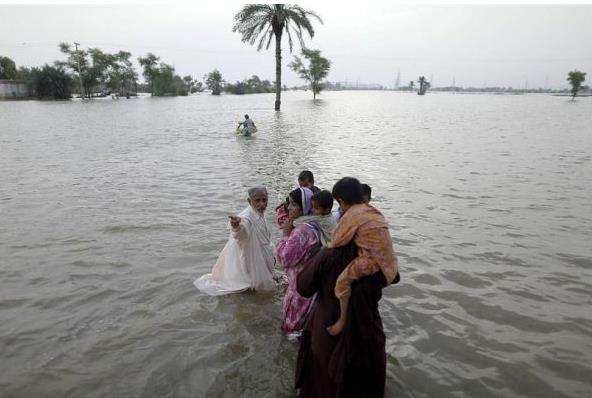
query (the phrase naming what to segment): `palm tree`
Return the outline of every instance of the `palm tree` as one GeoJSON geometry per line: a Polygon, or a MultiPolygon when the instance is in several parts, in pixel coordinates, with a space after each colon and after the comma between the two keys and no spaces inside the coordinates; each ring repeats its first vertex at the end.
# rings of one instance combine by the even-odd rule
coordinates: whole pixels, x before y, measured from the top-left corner
{"type": "Polygon", "coordinates": [[[307,32],[312,39],[314,35],[314,30],[310,19],[311,17],[323,24],[321,17],[314,12],[293,4],[247,4],[234,16],[235,22],[233,32],[238,31],[242,36],[242,41],[252,45],[259,39],[257,50],[260,51],[264,46],[268,50],[273,38],[275,38],[276,80],[276,91],[275,110],[280,110],[281,98],[281,41],[283,33],[287,33],[290,52],[292,52],[293,44],[292,35],[296,35],[301,47],[304,47],[303,30],[307,32]]]}
{"type": "Polygon", "coordinates": [[[418,79],[418,83],[420,84],[420,89],[419,87],[418,95],[424,95],[427,88],[426,86],[427,84],[426,80],[424,76],[420,76],[418,79]]]}

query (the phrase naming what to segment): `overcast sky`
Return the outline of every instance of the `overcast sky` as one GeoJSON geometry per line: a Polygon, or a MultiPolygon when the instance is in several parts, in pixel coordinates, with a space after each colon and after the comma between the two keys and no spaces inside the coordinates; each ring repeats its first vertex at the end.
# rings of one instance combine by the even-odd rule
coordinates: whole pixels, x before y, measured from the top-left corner
{"type": "MultiPolygon", "coordinates": [[[[391,5],[359,2],[355,4],[305,4],[304,7],[318,12],[324,20],[324,25],[316,24],[315,38],[305,40],[310,48],[320,49],[332,62],[329,80],[379,84],[393,86],[399,69],[402,84],[421,75],[433,76],[434,86],[450,85],[455,77],[457,85],[480,87],[484,85],[524,87],[527,81],[528,87],[565,87],[567,71],[575,69],[583,70],[592,80],[592,5],[540,5],[461,5],[457,6],[435,5],[391,5]]],[[[0,5],[0,54],[12,58],[18,65],[34,66],[64,58],[56,46],[62,41],[79,41],[84,48],[97,47],[109,52],[121,50],[132,51],[134,58],[152,51],[168,63],[174,65],[178,74],[199,77],[217,67],[227,81],[241,80],[255,73],[263,79],[275,80],[274,49],[257,53],[256,48],[241,42],[239,33],[232,33],[233,19],[241,4],[219,2],[201,5],[59,5],[0,5]]],[[[291,58],[286,41],[283,46],[284,51],[283,82],[289,85],[301,84],[296,75],[285,66],[291,58]]]]}

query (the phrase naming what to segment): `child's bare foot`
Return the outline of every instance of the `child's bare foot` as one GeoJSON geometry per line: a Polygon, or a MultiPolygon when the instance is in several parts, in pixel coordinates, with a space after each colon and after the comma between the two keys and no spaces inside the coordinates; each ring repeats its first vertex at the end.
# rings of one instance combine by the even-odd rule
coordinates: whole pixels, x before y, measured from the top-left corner
{"type": "Polygon", "coordinates": [[[335,336],[339,335],[342,332],[345,325],[345,322],[340,319],[334,324],[330,326],[326,329],[330,335],[335,336]]]}

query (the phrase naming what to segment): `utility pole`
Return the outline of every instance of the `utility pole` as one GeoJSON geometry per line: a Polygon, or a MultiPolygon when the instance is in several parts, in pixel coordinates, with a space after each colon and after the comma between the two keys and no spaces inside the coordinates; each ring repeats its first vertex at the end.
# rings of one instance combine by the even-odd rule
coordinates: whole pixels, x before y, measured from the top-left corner
{"type": "Polygon", "coordinates": [[[397,75],[395,83],[395,89],[398,90],[400,86],[400,69],[398,69],[397,75]]]}
{"type": "Polygon", "coordinates": [[[80,44],[81,43],[74,42],[75,48],[76,48],[77,60],[79,76],[80,88],[80,92],[82,100],[84,101],[85,96],[84,95],[84,89],[81,75],[80,64],[80,57],[78,53],[78,47],[80,44]]]}
{"type": "Polygon", "coordinates": [[[545,91],[549,90],[548,89],[548,81],[549,79],[548,74],[545,78],[545,91]]]}

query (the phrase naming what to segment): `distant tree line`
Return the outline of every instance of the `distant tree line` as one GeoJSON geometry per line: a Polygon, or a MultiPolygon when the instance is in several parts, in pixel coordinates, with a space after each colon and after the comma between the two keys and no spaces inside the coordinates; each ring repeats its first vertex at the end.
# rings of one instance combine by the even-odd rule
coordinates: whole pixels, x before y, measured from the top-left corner
{"type": "Polygon", "coordinates": [[[230,83],[226,83],[224,87],[224,91],[228,93],[240,95],[246,94],[265,93],[271,93],[275,92],[275,82],[271,82],[268,80],[261,80],[256,74],[250,77],[252,78],[245,79],[242,81],[237,81],[234,84],[230,83]]]}
{"type": "Polygon", "coordinates": [[[66,61],[55,61],[52,65],[46,64],[40,67],[17,67],[9,57],[0,57],[0,79],[25,81],[31,96],[43,99],[69,99],[74,92],[84,98],[90,98],[110,95],[125,96],[135,96],[139,92],[149,93],[153,96],[185,96],[191,93],[202,92],[207,88],[214,95],[219,95],[223,92],[238,95],[260,93],[271,93],[275,91],[275,82],[263,80],[256,75],[235,83],[228,83],[224,80],[220,71],[216,69],[203,76],[203,82],[188,75],[182,77],[176,74],[174,67],[162,61],[159,56],[152,53],[138,59],[145,83],[138,82],[138,74],[133,66],[131,53],[123,51],[111,54],[96,48],[85,50],[72,48],[69,43],[60,43],[59,48],[66,57],[66,61]]]}
{"type": "Polygon", "coordinates": [[[279,110],[281,102],[281,91],[288,88],[281,84],[281,45],[283,33],[287,34],[290,53],[293,48],[293,38],[297,39],[303,49],[302,56],[310,62],[307,67],[297,56],[291,66],[307,82],[315,97],[324,87],[322,80],[327,74],[331,63],[320,55],[319,50],[305,50],[303,33],[307,33],[310,38],[314,37],[313,19],[322,24],[322,18],[314,12],[293,4],[247,4],[234,17],[233,31],[241,34],[243,41],[252,45],[258,42],[257,50],[264,48],[269,49],[273,39],[275,46],[276,79],[273,83],[255,76],[235,83],[225,83],[219,70],[215,70],[204,76],[204,83],[195,80],[190,76],[181,77],[175,74],[174,67],[161,61],[159,57],[151,53],[143,57],[138,58],[146,84],[138,84],[136,72],[130,60],[131,53],[123,51],[113,54],[106,53],[96,47],[81,51],[76,44],[74,50],[70,43],[59,43],[60,51],[68,56],[66,61],[56,61],[53,66],[46,65],[41,68],[25,68],[20,75],[15,75],[16,66],[4,57],[0,57],[0,76],[5,75],[7,79],[24,79],[30,87],[29,91],[39,96],[55,98],[69,98],[72,92],[78,91],[82,98],[112,93],[128,96],[144,90],[155,96],[182,95],[203,90],[204,84],[214,95],[218,95],[223,91],[234,94],[268,93],[276,91],[275,110],[279,110]]]}
{"type": "Polygon", "coordinates": [[[84,98],[112,95],[129,97],[140,92],[148,92],[155,96],[168,96],[187,95],[194,92],[203,91],[203,83],[190,76],[181,77],[175,73],[175,69],[170,65],[160,61],[160,57],[150,53],[143,57],[138,58],[146,84],[138,84],[138,75],[132,63],[132,56],[131,52],[121,51],[114,53],[107,53],[98,48],[90,48],[86,50],[75,48],[69,43],[59,43],[59,49],[66,57],[66,61],[54,61],[53,65],[47,64],[40,67],[21,67],[17,69],[14,61],[7,57],[0,56],[0,79],[17,80],[24,81],[31,96],[43,99],[69,99],[73,93],[77,93],[84,98]]]}
{"type": "Polygon", "coordinates": [[[67,56],[67,61],[56,61],[54,64],[59,67],[63,67],[71,75],[74,81],[74,76],[78,75],[78,87],[74,87],[82,97],[91,98],[97,93],[104,94],[116,93],[127,96],[137,91],[136,87],[137,81],[137,75],[130,59],[132,53],[124,51],[120,51],[114,54],[107,53],[98,48],[90,48],[86,50],[73,49],[70,44],[65,42],[59,44],[60,51],[67,56]]]}
{"type": "MultiPolygon", "coordinates": [[[[499,86],[479,87],[450,86],[434,87],[428,86],[430,91],[443,92],[471,92],[494,93],[512,93],[516,94],[533,93],[555,93],[560,94],[571,93],[573,96],[573,85],[571,89],[566,88],[562,89],[536,88],[520,88],[499,86]]],[[[325,90],[330,91],[342,91],[346,90],[350,91],[361,90],[376,90],[412,92],[416,89],[415,81],[410,81],[408,85],[395,88],[387,87],[383,85],[370,83],[362,83],[358,84],[349,82],[333,82],[327,81],[325,84],[325,90]]],[[[577,93],[592,93],[592,87],[580,84],[577,88],[577,93]]],[[[308,86],[295,86],[291,89],[298,90],[308,89],[308,86]]],[[[579,80],[580,75],[575,75],[579,80]]]]}

